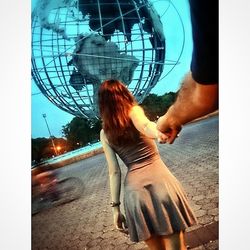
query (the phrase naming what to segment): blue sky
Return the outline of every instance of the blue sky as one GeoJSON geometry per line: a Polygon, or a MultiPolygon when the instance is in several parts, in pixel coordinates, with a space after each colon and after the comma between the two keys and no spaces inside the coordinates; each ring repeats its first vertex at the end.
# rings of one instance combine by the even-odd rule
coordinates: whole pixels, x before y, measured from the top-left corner
{"type": "MultiPolygon", "coordinates": [[[[42,95],[33,80],[31,83],[32,87],[31,108],[31,118],[32,138],[43,137],[49,137],[48,130],[42,114],[46,113],[51,134],[57,137],[62,137],[62,126],[65,125],[72,120],[74,116],[60,109],[49,101],[46,97],[42,95]]],[[[190,64],[192,48],[191,28],[190,21],[188,0],[179,0],[174,2],[175,7],[178,11],[184,24],[185,36],[185,43],[183,52],[180,59],[180,63],[172,70],[170,74],[158,82],[156,86],[150,92],[160,95],[170,91],[177,91],[181,80],[186,72],[188,72],[190,64]]],[[[153,0],[154,7],[162,18],[161,18],[164,28],[167,46],[168,59],[177,60],[178,56],[180,53],[183,40],[183,32],[181,27],[181,23],[178,17],[177,13],[173,7],[171,8],[164,14],[169,1],[165,0],[153,0]]],[[[37,0],[32,0],[32,9],[35,5],[37,0]]],[[[162,77],[164,77],[164,73],[163,71],[162,77]]]]}

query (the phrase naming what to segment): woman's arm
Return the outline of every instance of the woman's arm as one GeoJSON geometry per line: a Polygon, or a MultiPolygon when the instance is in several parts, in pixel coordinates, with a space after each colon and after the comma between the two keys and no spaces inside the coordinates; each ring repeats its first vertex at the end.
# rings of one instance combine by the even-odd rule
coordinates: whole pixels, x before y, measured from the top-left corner
{"type": "Polygon", "coordinates": [[[146,116],[143,109],[139,106],[137,105],[132,107],[130,112],[129,115],[133,123],[137,130],[148,137],[149,137],[153,139],[158,139],[159,142],[165,142],[167,138],[167,136],[162,133],[157,129],[156,124],[156,123],[149,120],[146,116]]]}
{"type": "Polygon", "coordinates": [[[119,164],[115,153],[112,148],[111,148],[107,142],[107,139],[103,130],[101,130],[100,135],[100,137],[103,148],[108,165],[109,177],[110,182],[110,186],[111,196],[112,202],[119,203],[120,201],[121,178],[121,173],[119,164]]]}
{"type": "MultiPolygon", "coordinates": [[[[116,155],[114,151],[109,145],[107,139],[103,130],[101,130],[100,135],[100,137],[105,155],[106,159],[108,163],[109,177],[110,189],[112,202],[119,204],[120,202],[121,180],[121,171],[116,155]]],[[[113,207],[113,218],[116,229],[126,232],[126,227],[127,227],[125,218],[123,214],[121,213],[119,205],[113,207]]]]}
{"type": "MultiPolygon", "coordinates": [[[[121,173],[119,164],[115,153],[111,147],[109,145],[107,139],[103,130],[101,130],[100,135],[101,142],[104,150],[105,155],[108,165],[110,184],[111,196],[112,202],[118,204],[120,203],[121,177],[121,173]]],[[[116,229],[126,232],[126,221],[124,215],[121,213],[119,204],[111,208],[113,208],[113,219],[116,229]]]]}

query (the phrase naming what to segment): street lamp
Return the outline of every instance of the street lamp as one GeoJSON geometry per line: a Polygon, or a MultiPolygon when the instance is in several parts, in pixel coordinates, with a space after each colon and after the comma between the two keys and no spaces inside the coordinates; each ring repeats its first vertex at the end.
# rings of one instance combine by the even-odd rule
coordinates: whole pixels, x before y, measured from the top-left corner
{"type": "Polygon", "coordinates": [[[56,147],[57,151],[58,155],[59,155],[62,148],[61,146],[58,146],[56,147]]]}
{"type": "Polygon", "coordinates": [[[53,147],[55,154],[56,155],[58,155],[54,142],[53,138],[50,131],[46,118],[46,114],[43,114],[43,117],[47,126],[50,137],[53,147]]]}

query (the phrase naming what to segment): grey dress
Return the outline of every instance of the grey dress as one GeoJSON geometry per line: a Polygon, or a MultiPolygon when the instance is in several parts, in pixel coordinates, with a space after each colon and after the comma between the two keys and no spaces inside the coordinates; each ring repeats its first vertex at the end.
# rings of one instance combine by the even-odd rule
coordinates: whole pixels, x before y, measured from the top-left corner
{"type": "Polygon", "coordinates": [[[133,242],[144,241],[148,239],[153,235],[168,235],[184,230],[188,227],[196,223],[196,219],[188,203],[186,195],[180,183],[171,173],[160,157],[155,141],[140,134],[137,141],[131,144],[125,144],[120,146],[110,145],[119,156],[128,168],[124,183],[124,208],[130,237],[133,242]]]}

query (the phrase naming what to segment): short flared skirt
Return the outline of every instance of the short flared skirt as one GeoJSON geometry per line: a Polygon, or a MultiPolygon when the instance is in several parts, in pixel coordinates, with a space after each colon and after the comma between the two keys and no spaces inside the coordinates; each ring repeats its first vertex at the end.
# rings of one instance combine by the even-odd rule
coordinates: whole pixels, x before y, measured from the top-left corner
{"type": "Polygon", "coordinates": [[[128,229],[131,241],[136,242],[148,240],[153,235],[170,235],[181,231],[185,231],[185,229],[197,223],[195,216],[188,202],[186,194],[180,183],[168,169],[161,159],[157,159],[151,164],[128,171],[124,183],[124,206],[128,229]]]}

